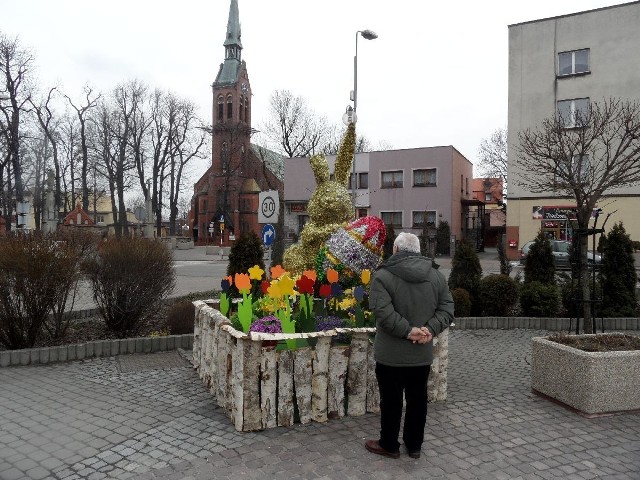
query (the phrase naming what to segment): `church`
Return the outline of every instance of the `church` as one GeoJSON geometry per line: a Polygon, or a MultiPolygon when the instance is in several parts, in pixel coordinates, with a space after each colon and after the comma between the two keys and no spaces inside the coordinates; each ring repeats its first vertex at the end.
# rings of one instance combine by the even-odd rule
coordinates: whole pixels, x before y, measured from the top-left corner
{"type": "Polygon", "coordinates": [[[251,110],[252,96],[246,62],[242,60],[242,48],[238,1],[231,0],[226,34],[224,41],[224,58],[212,87],[212,160],[209,168],[195,184],[190,213],[191,231],[195,245],[213,244],[231,246],[238,235],[252,231],[259,235],[262,228],[258,222],[259,192],[269,190],[277,190],[282,199],[284,184],[284,159],[276,153],[251,143],[251,135],[255,132],[251,125],[251,110]]]}

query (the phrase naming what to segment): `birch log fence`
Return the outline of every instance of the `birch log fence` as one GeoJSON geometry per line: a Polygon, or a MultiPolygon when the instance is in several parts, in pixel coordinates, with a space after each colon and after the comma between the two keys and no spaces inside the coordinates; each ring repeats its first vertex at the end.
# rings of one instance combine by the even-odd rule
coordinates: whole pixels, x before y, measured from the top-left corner
{"type": "MultiPolygon", "coordinates": [[[[278,426],[289,426],[298,421],[303,424],[311,422],[324,422],[347,415],[358,416],[367,413],[379,413],[379,397],[371,337],[376,332],[374,328],[349,328],[326,331],[294,334],[270,334],[253,332],[248,335],[233,328],[229,320],[211,305],[213,301],[195,301],[193,365],[202,380],[238,431],[255,431],[278,426]],[[315,346],[277,352],[272,342],[293,338],[317,338],[315,346]],[[351,346],[332,345],[332,337],[340,333],[351,333],[351,346]]],[[[430,402],[445,401],[447,397],[448,330],[434,338],[434,358],[428,384],[428,398],[430,402]]]]}

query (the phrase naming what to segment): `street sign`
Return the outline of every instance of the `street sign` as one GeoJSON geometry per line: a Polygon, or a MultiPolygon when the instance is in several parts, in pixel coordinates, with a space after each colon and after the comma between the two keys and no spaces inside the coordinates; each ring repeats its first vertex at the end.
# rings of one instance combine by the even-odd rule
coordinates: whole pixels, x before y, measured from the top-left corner
{"type": "Polygon", "coordinates": [[[259,194],[258,223],[277,222],[279,214],[279,202],[278,191],[274,190],[269,191],[261,192],[259,194]]]}
{"type": "Polygon", "coordinates": [[[263,243],[266,246],[271,246],[275,238],[275,230],[272,224],[267,224],[263,227],[262,231],[262,235],[263,243]]]}

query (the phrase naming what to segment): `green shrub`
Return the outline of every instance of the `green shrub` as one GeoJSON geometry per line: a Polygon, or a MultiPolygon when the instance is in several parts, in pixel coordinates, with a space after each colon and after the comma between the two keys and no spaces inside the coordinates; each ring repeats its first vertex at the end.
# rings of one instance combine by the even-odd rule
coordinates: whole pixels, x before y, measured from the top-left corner
{"type": "Polygon", "coordinates": [[[56,306],[65,305],[69,294],[75,288],[79,273],[77,267],[78,259],[76,251],[53,235],[46,235],[39,232],[29,233],[11,233],[0,238],[0,341],[7,349],[18,349],[32,347],[43,333],[43,330],[56,306]]]}
{"type": "Polygon", "coordinates": [[[555,269],[551,245],[547,237],[540,231],[531,246],[525,259],[524,270],[525,274],[524,279],[524,283],[535,282],[539,282],[545,284],[555,284],[555,269]]]}
{"type": "Polygon", "coordinates": [[[633,244],[621,221],[615,224],[610,231],[604,244],[602,262],[600,267],[603,295],[602,314],[606,317],[632,317],[636,315],[637,302],[635,291],[637,280],[633,250],[633,244]]]}
{"type": "MultiPolygon", "coordinates": [[[[227,274],[232,276],[238,273],[247,273],[249,269],[258,264],[261,269],[265,269],[263,248],[259,237],[252,231],[241,235],[231,249],[229,256],[229,260],[227,268],[227,274]]],[[[230,294],[234,296],[240,295],[234,283],[230,288],[230,294]]],[[[259,285],[255,284],[252,293],[257,293],[259,285]]]]}
{"type": "Polygon", "coordinates": [[[469,293],[465,289],[461,288],[453,288],[451,292],[454,302],[454,317],[466,317],[470,315],[471,311],[471,301],[469,293]]]}
{"type": "Polygon", "coordinates": [[[545,284],[536,281],[532,281],[522,286],[520,292],[520,305],[525,316],[538,317],[551,317],[555,316],[559,309],[560,303],[560,295],[558,288],[555,284],[545,284]]]}
{"type": "Polygon", "coordinates": [[[468,240],[462,240],[457,247],[452,262],[452,268],[449,276],[448,283],[450,289],[463,288],[469,293],[471,302],[471,313],[476,315],[480,313],[480,305],[478,297],[478,292],[482,271],[478,256],[474,246],[468,240]]]}
{"type": "Polygon", "coordinates": [[[167,312],[166,325],[172,335],[179,335],[193,333],[194,329],[195,307],[191,301],[181,300],[170,305],[167,312]]]}
{"type": "Polygon", "coordinates": [[[450,226],[446,220],[440,220],[437,227],[436,236],[436,253],[440,255],[450,255],[450,226]]]}
{"type": "Polygon", "coordinates": [[[390,225],[385,225],[386,234],[384,243],[383,244],[383,260],[389,259],[393,253],[393,247],[395,240],[396,236],[393,225],[389,224],[390,225]]]}
{"type": "Polygon", "coordinates": [[[492,274],[482,279],[479,286],[479,298],[481,305],[482,315],[489,316],[507,316],[518,301],[518,283],[507,275],[492,274]]]}
{"type": "Polygon", "coordinates": [[[99,246],[95,254],[83,265],[93,288],[93,296],[101,315],[105,321],[107,328],[121,338],[138,333],[142,321],[157,313],[162,304],[162,300],[172,291],[175,285],[175,275],[172,255],[168,248],[160,241],[138,237],[109,238],[99,246]]]}

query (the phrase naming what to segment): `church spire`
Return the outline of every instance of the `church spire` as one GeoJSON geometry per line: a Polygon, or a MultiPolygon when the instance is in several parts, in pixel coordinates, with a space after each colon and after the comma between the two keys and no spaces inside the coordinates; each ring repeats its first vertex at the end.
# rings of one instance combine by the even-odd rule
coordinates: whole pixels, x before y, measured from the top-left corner
{"type": "Polygon", "coordinates": [[[225,48],[225,58],[221,66],[214,85],[224,85],[235,84],[238,80],[238,75],[242,61],[241,56],[242,47],[241,40],[241,30],[239,17],[238,0],[231,0],[230,5],[228,22],[225,40],[223,44],[225,48]]]}

